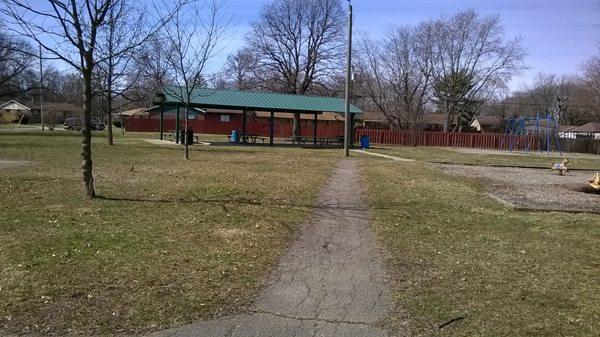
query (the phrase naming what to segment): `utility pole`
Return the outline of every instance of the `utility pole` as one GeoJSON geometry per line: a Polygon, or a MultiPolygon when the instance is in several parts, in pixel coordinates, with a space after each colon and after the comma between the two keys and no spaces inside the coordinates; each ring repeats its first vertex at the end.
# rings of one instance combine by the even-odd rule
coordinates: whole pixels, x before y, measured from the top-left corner
{"type": "Polygon", "coordinates": [[[40,118],[42,131],[46,130],[45,129],[45,126],[43,108],[43,69],[42,52],[42,48],[40,43],[39,47],[39,51],[40,77],[40,84],[39,82],[40,88],[40,118]]]}
{"type": "Polygon", "coordinates": [[[351,86],[351,79],[352,57],[352,22],[353,18],[352,7],[350,0],[348,0],[349,7],[348,30],[347,62],[346,77],[345,100],[345,120],[344,127],[345,125],[344,140],[344,148],[345,156],[349,158],[350,139],[351,135],[350,134],[351,123],[350,118],[350,108],[351,86]]]}

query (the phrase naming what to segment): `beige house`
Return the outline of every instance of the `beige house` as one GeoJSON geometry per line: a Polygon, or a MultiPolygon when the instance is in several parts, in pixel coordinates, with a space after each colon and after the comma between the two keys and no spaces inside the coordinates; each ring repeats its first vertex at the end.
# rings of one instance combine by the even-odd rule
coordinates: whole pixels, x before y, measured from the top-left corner
{"type": "Polygon", "coordinates": [[[13,123],[20,123],[24,124],[28,123],[31,116],[31,109],[28,107],[16,101],[12,100],[7,102],[0,104],[0,124],[13,123]]]}
{"type": "Polygon", "coordinates": [[[469,126],[474,129],[478,132],[487,133],[501,132],[503,128],[503,119],[499,117],[495,116],[475,116],[469,125],[469,126]]]}

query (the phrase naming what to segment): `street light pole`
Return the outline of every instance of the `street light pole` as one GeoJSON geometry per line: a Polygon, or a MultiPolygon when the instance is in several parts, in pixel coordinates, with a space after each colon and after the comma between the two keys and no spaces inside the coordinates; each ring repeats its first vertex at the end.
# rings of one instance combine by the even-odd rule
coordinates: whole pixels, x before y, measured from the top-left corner
{"type": "Polygon", "coordinates": [[[345,119],[344,146],[345,156],[349,158],[350,138],[351,138],[350,131],[351,126],[350,115],[351,80],[352,56],[352,22],[353,18],[352,7],[350,0],[348,0],[349,8],[348,35],[347,58],[346,80],[345,97],[345,119]]]}

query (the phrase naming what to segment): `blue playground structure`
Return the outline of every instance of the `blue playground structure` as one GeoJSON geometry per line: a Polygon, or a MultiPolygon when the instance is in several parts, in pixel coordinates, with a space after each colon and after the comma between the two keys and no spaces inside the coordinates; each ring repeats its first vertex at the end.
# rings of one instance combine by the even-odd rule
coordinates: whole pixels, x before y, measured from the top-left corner
{"type": "Polygon", "coordinates": [[[507,120],[507,124],[504,135],[500,143],[500,149],[508,148],[509,152],[522,148],[527,154],[530,151],[540,151],[541,154],[546,150],[549,157],[552,150],[552,139],[555,142],[557,149],[562,156],[561,144],[559,134],[559,124],[557,119],[551,115],[541,116],[538,115],[534,117],[512,117],[507,120]]]}

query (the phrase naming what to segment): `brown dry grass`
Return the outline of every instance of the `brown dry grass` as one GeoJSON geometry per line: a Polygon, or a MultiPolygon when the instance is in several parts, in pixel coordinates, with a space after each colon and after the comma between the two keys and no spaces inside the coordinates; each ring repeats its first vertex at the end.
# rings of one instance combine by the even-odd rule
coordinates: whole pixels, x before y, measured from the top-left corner
{"type": "Polygon", "coordinates": [[[388,265],[393,281],[393,297],[397,310],[392,316],[392,325],[402,331],[408,330],[410,334],[422,336],[599,336],[600,329],[600,215],[547,212],[518,212],[505,207],[485,195],[486,189],[475,181],[448,176],[429,165],[422,163],[402,163],[364,157],[363,166],[373,213],[373,223],[379,239],[389,251],[388,265]],[[440,326],[457,318],[461,318],[442,328],[440,326]]]}
{"type": "Polygon", "coordinates": [[[110,148],[100,139],[94,142],[95,176],[96,190],[100,197],[93,201],[84,201],[79,166],[80,137],[75,133],[57,133],[53,135],[31,134],[0,134],[0,158],[34,161],[36,165],[1,171],[0,177],[0,333],[101,334],[123,332],[131,333],[156,330],[238,310],[251,302],[265,276],[293,237],[300,224],[309,216],[318,191],[328,176],[336,158],[331,151],[290,149],[193,147],[190,161],[183,161],[183,150],[178,147],[158,147],[141,141],[127,140],[141,135],[129,135],[110,148]]]}

